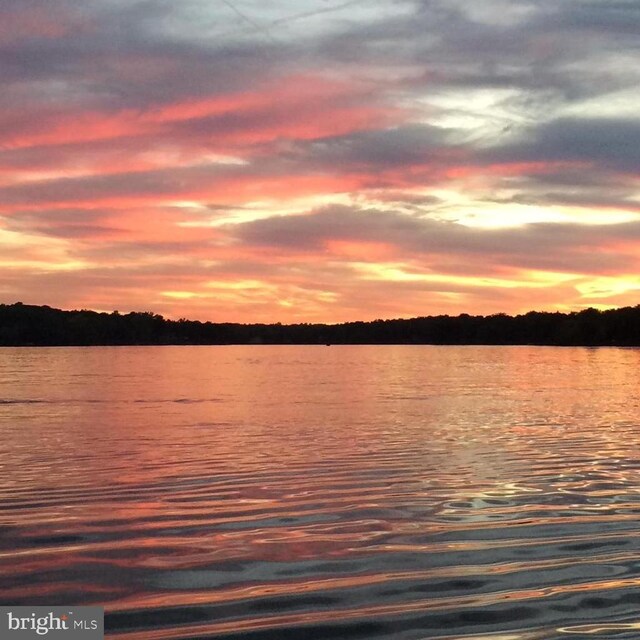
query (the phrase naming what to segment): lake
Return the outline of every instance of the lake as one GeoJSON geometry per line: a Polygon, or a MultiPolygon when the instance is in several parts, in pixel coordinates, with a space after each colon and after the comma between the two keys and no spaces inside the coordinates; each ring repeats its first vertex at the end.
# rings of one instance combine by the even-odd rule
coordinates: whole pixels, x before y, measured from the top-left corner
{"type": "Polygon", "coordinates": [[[640,625],[640,350],[601,348],[374,346],[218,346],[214,347],[0,348],[0,600],[9,605],[105,605],[108,636],[124,640],[207,638],[266,640],[479,638],[495,640],[525,640],[580,637],[639,638],[640,625]]]}

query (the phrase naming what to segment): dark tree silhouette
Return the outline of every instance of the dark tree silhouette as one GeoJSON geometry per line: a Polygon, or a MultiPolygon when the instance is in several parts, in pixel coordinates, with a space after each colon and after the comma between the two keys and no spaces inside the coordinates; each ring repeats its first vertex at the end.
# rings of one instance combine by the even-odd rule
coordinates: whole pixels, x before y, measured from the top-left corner
{"type": "Polygon", "coordinates": [[[592,308],[568,314],[532,311],[523,315],[496,314],[487,316],[447,315],[366,322],[354,322],[335,325],[317,324],[246,324],[202,322],[183,319],[172,321],[150,312],[102,313],[87,310],[65,311],[45,306],[18,304],[0,305],[0,346],[128,345],[175,344],[474,344],[500,345],[504,344],[640,346],[640,306],[601,311],[592,308]]]}

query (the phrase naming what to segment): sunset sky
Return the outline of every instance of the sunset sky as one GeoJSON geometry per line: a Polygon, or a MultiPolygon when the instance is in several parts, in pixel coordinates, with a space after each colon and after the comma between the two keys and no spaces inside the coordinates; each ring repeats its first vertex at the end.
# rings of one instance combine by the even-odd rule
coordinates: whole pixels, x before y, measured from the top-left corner
{"type": "Polygon", "coordinates": [[[335,322],[424,315],[602,308],[640,304],[640,2],[631,0],[0,0],[0,301],[111,311],[152,311],[173,318],[251,322],[335,322]]]}

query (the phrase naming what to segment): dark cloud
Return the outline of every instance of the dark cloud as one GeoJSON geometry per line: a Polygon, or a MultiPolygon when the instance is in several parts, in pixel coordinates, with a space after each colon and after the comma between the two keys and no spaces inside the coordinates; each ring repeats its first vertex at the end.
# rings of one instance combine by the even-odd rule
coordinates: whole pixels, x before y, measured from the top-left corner
{"type": "Polygon", "coordinates": [[[562,205],[600,211],[614,210],[640,213],[640,203],[635,198],[635,192],[628,189],[618,189],[605,186],[600,189],[569,190],[565,191],[542,189],[519,192],[507,198],[489,197],[488,201],[504,204],[536,205],[540,206],[551,205],[562,205]]]}
{"type": "Polygon", "coordinates": [[[535,126],[526,138],[486,152],[485,156],[492,161],[505,162],[540,161],[546,162],[563,161],[598,165],[600,168],[622,171],[637,174],[640,170],[640,119],[590,118],[581,118],[562,118],[535,126]]]}
{"type": "Polygon", "coordinates": [[[448,131],[438,127],[414,124],[374,131],[363,131],[341,136],[323,138],[307,143],[300,143],[292,155],[294,160],[322,166],[341,167],[350,170],[377,170],[387,168],[434,164],[441,159],[456,157],[456,146],[447,144],[448,131]]]}
{"type": "MultiPolygon", "coordinates": [[[[189,36],[189,23],[183,21],[182,10],[188,19],[190,7],[195,3],[186,1],[178,5],[173,1],[157,0],[124,2],[57,2],[54,16],[49,2],[39,0],[31,3],[11,3],[12,13],[28,16],[36,11],[47,16],[59,31],[52,36],[36,29],[18,42],[0,40],[0,78],[4,85],[22,89],[22,101],[28,95],[33,105],[50,103],[91,105],[111,108],[147,108],[187,96],[215,95],[242,89],[259,77],[264,79],[286,64],[286,47],[277,48],[271,43],[258,40],[244,41],[189,36]]],[[[6,105],[11,99],[6,92],[3,101],[6,105]]]]}
{"type": "Polygon", "coordinates": [[[108,223],[109,219],[113,217],[113,212],[103,210],[81,209],[57,209],[59,210],[29,211],[18,211],[3,219],[5,228],[9,230],[29,234],[37,234],[60,238],[79,239],[95,237],[107,237],[122,234],[122,230],[108,223]]]}
{"type": "MultiPolygon", "coordinates": [[[[558,3],[555,11],[546,16],[546,18],[538,21],[539,25],[562,30],[594,33],[603,35],[630,36],[633,43],[637,46],[637,34],[640,27],[640,7],[635,0],[579,0],[574,2],[558,3]]],[[[619,46],[619,42],[611,39],[610,44],[612,48],[619,46]]]]}
{"type": "Polygon", "coordinates": [[[632,248],[627,255],[618,247],[607,249],[607,244],[640,240],[640,222],[611,225],[588,226],[565,223],[537,223],[515,228],[490,229],[466,226],[458,223],[376,209],[360,209],[345,207],[329,207],[309,214],[292,216],[280,216],[229,226],[228,231],[244,243],[250,245],[267,245],[290,251],[322,252],[329,241],[383,242],[393,246],[403,258],[426,256],[451,255],[460,260],[478,257],[509,266],[555,271],[580,272],[618,269],[635,265],[636,259],[632,248]]]}
{"type": "Polygon", "coordinates": [[[640,79],[639,69],[603,57],[603,53],[634,54],[638,45],[631,35],[638,20],[637,4],[624,2],[596,3],[589,0],[502,2],[464,3],[447,0],[432,2],[405,2],[415,10],[385,18],[373,23],[346,26],[342,32],[330,35],[320,46],[319,55],[346,64],[357,64],[366,61],[380,68],[406,68],[408,76],[399,86],[409,95],[451,89],[511,89],[523,92],[519,106],[531,113],[544,113],[557,104],[575,102],[625,88],[640,79]]]}
{"type": "Polygon", "coordinates": [[[0,204],[32,204],[45,203],[95,201],[112,198],[141,198],[147,196],[158,198],[175,195],[199,186],[206,182],[210,184],[222,176],[237,173],[238,169],[213,164],[208,166],[191,167],[179,169],[175,168],[85,176],[74,178],[65,178],[28,182],[0,189],[0,204]]]}

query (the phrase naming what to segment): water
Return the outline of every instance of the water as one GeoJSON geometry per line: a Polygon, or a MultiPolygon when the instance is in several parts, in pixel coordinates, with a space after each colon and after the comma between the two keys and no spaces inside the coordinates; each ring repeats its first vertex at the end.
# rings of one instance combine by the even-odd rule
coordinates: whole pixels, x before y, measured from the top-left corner
{"type": "Polygon", "coordinates": [[[518,347],[229,347],[52,348],[0,349],[0,599],[3,604],[104,604],[108,635],[122,640],[205,638],[279,640],[340,638],[525,640],[574,637],[633,638],[640,637],[640,350],[518,347]]]}

